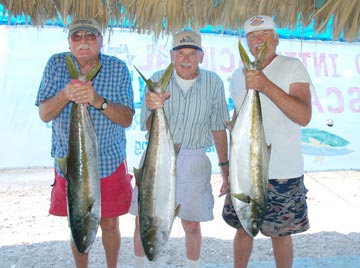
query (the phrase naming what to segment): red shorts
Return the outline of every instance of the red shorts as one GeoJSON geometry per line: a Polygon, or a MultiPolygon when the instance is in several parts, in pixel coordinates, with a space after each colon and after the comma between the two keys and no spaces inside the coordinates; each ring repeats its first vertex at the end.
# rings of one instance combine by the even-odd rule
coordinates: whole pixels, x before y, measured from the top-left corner
{"type": "MultiPolygon", "coordinates": [[[[101,218],[113,218],[128,213],[131,201],[132,191],[132,187],[131,183],[132,175],[128,174],[126,161],[124,161],[110,176],[100,179],[101,197],[101,218]]],[[[55,171],[55,178],[51,194],[51,197],[49,213],[56,216],[67,216],[66,184],[66,179],[62,177],[55,171]]]]}

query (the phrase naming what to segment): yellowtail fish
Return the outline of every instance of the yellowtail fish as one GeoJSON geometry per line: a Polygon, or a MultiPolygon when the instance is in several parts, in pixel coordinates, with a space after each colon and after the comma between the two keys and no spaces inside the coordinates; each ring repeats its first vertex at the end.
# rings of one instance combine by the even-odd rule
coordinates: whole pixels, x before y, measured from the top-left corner
{"type": "MultiPolygon", "coordinates": [[[[242,226],[249,236],[254,237],[257,235],[262,224],[266,207],[268,182],[269,176],[268,168],[269,164],[271,147],[266,142],[263,124],[260,100],[258,91],[254,89],[248,89],[243,102],[237,115],[233,120],[234,122],[231,131],[230,158],[229,180],[231,197],[234,208],[242,226]]],[[[266,42],[263,46],[258,59],[254,62],[250,62],[249,57],[239,41],[239,47],[240,55],[246,70],[260,70],[265,53],[266,47],[266,42]]]]}
{"type": "MultiPolygon", "coordinates": [[[[70,122],[68,152],[67,158],[62,159],[58,159],[59,166],[64,174],[67,181],[67,187],[66,191],[67,195],[68,217],[72,238],[77,249],[82,254],[88,252],[95,240],[100,222],[101,214],[101,204],[100,181],[98,158],[98,148],[96,134],[87,108],[85,104],[71,103],[70,122]]],[[[69,72],[72,79],[77,79],[82,82],[86,82],[92,80],[98,72],[101,66],[100,62],[86,75],[79,74],[68,53],[67,55],[67,63],[69,72]]]]}
{"type": "MultiPolygon", "coordinates": [[[[152,111],[151,125],[149,133],[149,138],[148,145],[143,165],[140,169],[133,169],[138,187],[139,199],[139,223],[140,235],[143,247],[148,260],[153,261],[159,256],[167,242],[171,231],[174,219],[178,212],[179,206],[176,206],[176,161],[177,153],[168,124],[164,109],[160,108],[152,111]]],[[[147,79],[137,70],[145,81],[150,91],[160,93],[164,93],[173,71],[173,64],[170,64],[166,70],[160,81],[156,82],[147,79]]]]}

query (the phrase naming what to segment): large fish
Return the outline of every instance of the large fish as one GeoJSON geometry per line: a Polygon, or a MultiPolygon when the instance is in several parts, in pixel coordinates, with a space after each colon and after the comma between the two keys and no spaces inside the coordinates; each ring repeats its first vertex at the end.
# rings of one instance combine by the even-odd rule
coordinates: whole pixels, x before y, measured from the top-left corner
{"type": "MultiPolygon", "coordinates": [[[[96,134],[89,113],[85,104],[80,104],[72,103],[70,115],[70,122],[68,152],[67,158],[58,160],[60,167],[66,178],[67,182],[67,194],[68,216],[72,237],[78,251],[82,254],[88,252],[95,240],[100,222],[101,214],[101,204],[100,181],[98,158],[98,150],[96,134]]],[[[69,73],[73,79],[77,79],[83,82],[91,80],[97,73],[101,66],[99,62],[86,76],[79,74],[68,53],[67,56],[67,61],[69,73]]]]}
{"type": "MultiPolygon", "coordinates": [[[[178,212],[179,206],[176,207],[176,158],[177,154],[165,113],[163,107],[152,111],[151,127],[149,133],[149,141],[144,161],[142,167],[134,170],[139,196],[139,225],[141,241],[147,258],[151,261],[155,260],[161,252],[168,240],[172,227],[174,219],[178,212]]],[[[164,92],[171,76],[173,69],[173,65],[171,63],[158,83],[147,79],[138,71],[151,91],[160,93],[164,92]]]]}
{"type": "MultiPolygon", "coordinates": [[[[262,224],[266,207],[268,180],[269,179],[268,170],[270,155],[270,146],[267,145],[264,132],[259,94],[257,90],[252,89],[248,89],[244,100],[236,117],[231,131],[230,162],[229,178],[231,198],[234,208],[242,226],[249,236],[253,237],[257,235],[262,224]]],[[[266,49],[266,42],[263,46],[258,59],[251,63],[245,51],[239,41],[239,50],[245,69],[249,70],[260,69],[266,49]]]]}

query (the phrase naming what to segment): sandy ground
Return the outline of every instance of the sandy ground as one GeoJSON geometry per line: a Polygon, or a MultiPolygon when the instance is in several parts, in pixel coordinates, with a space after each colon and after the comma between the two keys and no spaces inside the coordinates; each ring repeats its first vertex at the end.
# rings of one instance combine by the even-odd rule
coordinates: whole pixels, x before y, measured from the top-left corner
{"type": "MultiPolygon", "coordinates": [[[[70,235],[66,218],[50,216],[48,212],[50,191],[53,176],[52,169],[19,169],[15,170],[0,170],[0,267],[7,268],[22,268],[75,267],[69,245],[69,239],[70,235]]],[[[307,173],[304,181],[309,190],[308,195],[309,215],[311,223],[311,227],[309,231],[303,234],[294,236],[295,255],[294,268],[317,268],[342,267],[351,268],[360,267],[360,222],[359,218],[360,206],[360,172],[352,171],[335,172],[307,173]]],[[[216,198],[214,213],[215,220],[202,224],[203,240],[203,246],[201,256],[201,267],[212,268],[232,268],[232,239],[235,231],[225,224],[221,217],[221,213],[224,197],[216,198]]],[[[175,219],[171,237],[163,253],[156,262],[148,263],[147,267],[186,267],[184,259],[184,235],[179,221],[175,219]]],[[[133,266],[133,247],[132,236],[134,224],[134,217],[130,215],[120,217],[120,223],[122,235],[122,244],[119,261],[119,267],[128,268],[133,266]]],[[[271,244],[270,239],[259,235],[256,238],[249,268],[260,268],[274,267],[271,244]]],[[[97,239],[90,252],[90,267],[106,267],[104,253],[101,242],[101,230],[97,239]]],[[[218,195],[220,184],[220,175],[214,174],[212,179],[214,194],[218,195]]]]}

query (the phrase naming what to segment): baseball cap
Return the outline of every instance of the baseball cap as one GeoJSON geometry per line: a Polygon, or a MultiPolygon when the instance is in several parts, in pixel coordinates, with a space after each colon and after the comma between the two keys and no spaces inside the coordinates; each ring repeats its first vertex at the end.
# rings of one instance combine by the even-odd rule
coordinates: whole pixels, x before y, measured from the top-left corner
{"type": "Polygon", "coordinates": [[[245,21],[244,25],[245,31],[245,35],[249,34],[247,33],[263,30],[275,30],[276,28],[276,26],[274,22],[270,16],[260,15],[256,15],[245,21]]]}
{"type": "Polygon", "coordinates": [[[202,50],[201,43],[201,36],[197,33],[193,31],[189,30],[185,30],[178,32],[174,35],[173,46],[172,50],[177,50],[183,48],[192,48],[203,51],[202,50]]]}
{"type": "Polygon", "coordinates": [[[101,33],[101,29],[99,25],[95,20],[91,19],[75,19],[75,20],[71,22],[69,29],[69,36],[76,32],[81,30],[86,31],[88,31],[94,33],[94,34],[101,33]]]}

